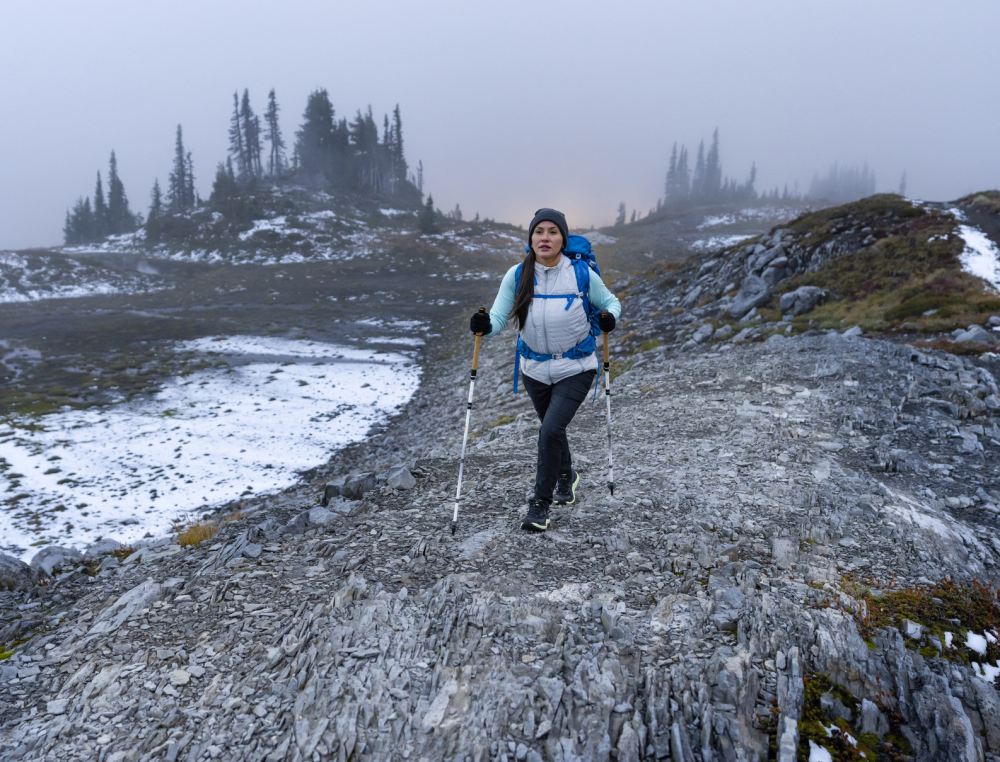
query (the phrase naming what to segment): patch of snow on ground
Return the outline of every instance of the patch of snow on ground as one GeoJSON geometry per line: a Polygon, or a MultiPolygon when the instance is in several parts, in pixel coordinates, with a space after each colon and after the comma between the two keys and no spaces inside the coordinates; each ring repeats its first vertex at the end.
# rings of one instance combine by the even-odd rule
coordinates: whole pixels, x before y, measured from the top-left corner
{"type": "MultiPolygon", "coordinates": [[[[609,245],[617,242],[617,238],[602,233],[596,230],[583,231],[582,235],[590,241],[592,245],[609,245]]],[[[515,240],[521,241],[521,238],[515,238],[515,240]]]]}
{"type": "Polygon", "coordinates": [[[703,239],[698,239],[691,243],[690,248],[696,251],[707,251],[726,248],[755,236],[749,235],[719,235],[703,239]]]}
{"type": "Polygon", "coordinates": [[[421,331],[427,326],[426,322],[417,320],[390,320],[370,318],[357,321],[357,325],[366,325],[381,328],[390,328],[403,331],[421,331]]]}
{"type": "Polygon", "coordinates": [[[981,664],[977,662],[970,662],[973,668],[976,676],[990,684],[993,684],[997,677],[1000,676],[1000,660],[993,665],[989,664],[981,664]]]}
{"type": "Polygon", "coordinates": [[[386,216],[392,217],[400,215],[409,215],[413,213],[406,210],[395,209],[389,208],[380,208],[379,211],[382,214],[386,216]]]}
{"type": "Polygon", "coordinates": [[[286,233],[286,216],[280,216],[274,218],[259,220],[255,220],[252,227],[248,230],[244,231],[239,234],[240,241],[247,241],[257,233],[267,231],[273,231],[277,233],[286,233]]]}
{"type": "Polygon", "coordinates": [[[818,745],[810,739],[809,742],[809,762],[832,762],[832,755],[823,747],[818,745]]]}
{"type": "Polygon", "coordinates": [[[976,652],[982,656],[986,654],[987,646],[987,639],[982,635],[969,631],[967,634],[965,644],[967,648],[976,652]]]}
{"type": "Polygon", "coordinates": [[[733,213],[706,216],[696,229],[701,230],[732,225],[749,221],[779,219],[790,219],[798,216],[804,212],[800,209],[777,207],[748,207],[733,213]]]}
{"type": "Polygon", "coordinates": [[[0,252],[0,303],[15,303],[53,299],[67,299],[101,295],[150,293],[167,289],[163,282],[138,275],[123,274],[92,266],[68,257],[39,255],[28,257],[11,252],[0,252]]]}
{"type": "Polygon", "coordinates": [[[961,225],[957,230],[966,245],[960,257],[961,264],[965,271],[990,283],[993,288],[1000,290],[1000,250],[994,242],[979,229],[966,225],[961,225]]]}
{"type": "Polygon", "coordinates": [[[0,498],[6,517],[0,524],[0,549],[28,560],[42,543],[82,547],[103,535],[127,543],[168,533],[175,523],[189,521],[209,508],[237,500],[240,496],[276,491],[296,483],[298,471],[326,462],[335,450],[364,437],[371,428],[399,409],[416,391],[421,371],[410,356],[313,342],[264,337],[230,337],[183,342],[179,348],[223,353],[233,361],[224,367],[171,379],[153,396],[106,409],[61,412],[0,425],[0,455],[10,466],[0,474],[0,498]]]}

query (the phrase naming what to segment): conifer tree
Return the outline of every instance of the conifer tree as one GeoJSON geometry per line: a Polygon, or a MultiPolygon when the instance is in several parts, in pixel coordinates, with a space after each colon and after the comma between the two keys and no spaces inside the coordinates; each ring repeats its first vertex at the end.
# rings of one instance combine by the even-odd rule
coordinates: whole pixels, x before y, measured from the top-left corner
{"type": "Polygon", "coordinates": [[[112,149],[109,161],[109,176],[108,207],[109,233],[118,234],[134,231],[136,227],[136,219],[129,207],[128,201],[123,184],[118,175],[116,155],[112,149]]]}
{"type": "Polygon", "coordinates": [[[108,234],[109,225],[107,205],[103,191],[101,174],[98,170],[95,190],[91,236],[90,240],[102,238],[108,234]]]}
{"type": "Polygon", "coordinates": [[[229,157],[234,158],[238,172],[238,177],[243,181],[249,174],[249,165],[246,144],[244,137],[244,128],[241,118],[238,91],[233,92],[233,111],[229,131],[229,157]]]}
{"type": "Polygon", "coordinates": [[[78,199],[72,211],[68,213],[64,230],[64,240],[67,245],[89,242],[95,240],[94,217],[89,197],[78,199]]]}
{"type": "Polygon", "coordinates": [[[677,196],[677,175],[678,155],[676,141],[673,145],[669,164],[666,176],[664,190],[664,200],[668,203],[675,203],[678,201],[677,196]]]}
{"type": "Polygon", "coordinates": [[[149,210],[147,217],[147,224],[157,221],[163,216],[163,203],[161,191],[157,177],[154,182],[151,192],[151,200],[149,210]]]}
{"type": "Polygon", "coordinates": [[[899,184],[898,193],[901,196],[905,197],[907,189],[907,174],[905,170],[902,173],[899,184]]]}
{"type": "Polygon", "coordinates": [[[423,195],[423,184],[424,186],[423,167],[422,160],[418,160],[417,174],[416,181],[417,188],[421,196],[423,195]]]}
{"type": "Polygon", "coordinates": [[[624,226],[626,218],[626,207],[624,202],[620,202],[618,209],[616,218],[614,223],[615,227],[619,227],[624,226]]]}
{"type": "Polygon", "coordinates": [[[182,127],[178,124],[176,132],[174,157],[173,166],[169,176],[167,197],[169,211],[173,213],[181,212],[188,208],[188,193],[189,185],[187,177],[188,165],[184,149],[182,127]]]}
{"type": "Polygon", "coordinates": [[[240,119],[242,127],[246,153],[246,179],[252,180],[261,174],[261,145],[259,121],[250,104],[248,89],[244,89],[240,109],[240,119]]]}
{"type": "Polygon", "coordinates": [[[679,156],[677,170],[677,197],[679,201],[687,200],[691,194],[690,181],[690,173],[688,161],[688,153],[686,147],[682,147],[679,156]]]}
{"type": "Polygon", "coordinates": [[[719,153],[718,128],[713,131],[712,143],[705,162],[703,196],[707,201],[717,201],[721,199],[722,177],[722,171],[719,153]]]}
{"type": "Polygon", "coordinates": [[[394,162],[395,175],[398,181],[402,182],[406,179],[408,169],[404,154],[401,115],[399,104],[397,103],[393,111],[392,143],[392,147],[394,162]]]}
{"type": "Polygon", "coordinates": [[[239,185],[232,173],[231,161],[228,166],[221,163],[218,164],[209,201],[213,208],[225,214],[231,213],[234,199],[239,197],[239,185]]]}
{"type": "Polygon", "coordinates": [[[303,123],[297,133],[295,151],[300,173],[305,180],[317,184],[324,184],[333,178],[334,162],[334,146],[338,142],[334,118],[334,109],[326,89],[319,89],[309,95],[303,117],[303,123]]]}
{"type": "Polygon", "coordinates": [[[705,180],[706,166],[705,162],[704,141],[700,142],[693,175],[691,183],[691,196],[694,201],[704,201],[706,184],[705,180]]]}
{"type": "Polygon", "coordinates": [[[199,202],[195,188],[194,181],[193,160],[190,151],[187,151],[185,159],[185,176],[186,180],[185,195],[185,200],[186,208],[191,209],[199,202]]]}
{"type": "Polygon", "coordinates": [[[432,195],[428,194],[427,200],[422,209],[418,218],[418,229],[423,234],[432,234],[437,232],[436,217],[432,195]]]}
{"type": "Polygon", "coordinates": [[[265,119],[267,126],[267,137],[270,147],[269,152],[268,171],[271,176],[279,176],[284,173],[286,162],[284,154],[285,144],[281,134],[278,117],[279,111],[274,89],[269,90],[267,109],[265,113],[265,119]]]}

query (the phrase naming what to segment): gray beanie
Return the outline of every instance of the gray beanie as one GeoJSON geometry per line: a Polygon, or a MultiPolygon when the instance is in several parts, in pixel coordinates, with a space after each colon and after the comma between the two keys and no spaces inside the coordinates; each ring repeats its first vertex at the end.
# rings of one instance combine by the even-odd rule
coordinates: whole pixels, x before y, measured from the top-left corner
{"type": "Polygon", "coordinates": [[[537,225],[544,221],[549,221],[555,224],[559,229],[563,238],[563,247],[565,246],[568,238],[568,228],[564,214],[557,210],[550,208],[541,208],[536,211],[532,220],[528,228],[528,249],[530,249],[531,239],[533,232],[537,225]]]}

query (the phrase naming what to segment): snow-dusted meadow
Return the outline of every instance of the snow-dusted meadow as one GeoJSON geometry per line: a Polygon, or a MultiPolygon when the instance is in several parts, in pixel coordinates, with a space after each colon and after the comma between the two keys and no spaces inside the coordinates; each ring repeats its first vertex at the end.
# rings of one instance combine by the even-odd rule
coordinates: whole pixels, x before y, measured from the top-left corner
{"type": "MultiPolygon", "coordinates": [[[[176,523],[192,520],[206,509],[249,495],[276,491],[295,483],[298,472],[326,461],[336,449],[358,440],[402,406],[417,389],[421,370],[410,350],[382,352],[310,341],[250,336],[226,336],[179,343],[177,350],[218,355],[218,367],[167,380],[156,395],[104,409],[67,410],[11,425],[0,424],[0,458],[7,462],[0,474],[0,499],[6,519],[0,523],[0,549],[28,560],[42,543],[81,547],[102,536],[127,542],[168,533],[176,523]]],[[[397,336],[398,345],[412,346],[417,339],[397,336]]]]}

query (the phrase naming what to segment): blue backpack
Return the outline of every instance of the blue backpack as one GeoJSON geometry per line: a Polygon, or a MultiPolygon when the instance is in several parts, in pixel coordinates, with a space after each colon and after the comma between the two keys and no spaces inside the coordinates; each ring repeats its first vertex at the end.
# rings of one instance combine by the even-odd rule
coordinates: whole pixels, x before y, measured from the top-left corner
{"type": "MultiPolygon", "coordinates": [[[[576,278],[577,294],[537,294],[534,298],[555,298],[567,300],[566,310],[571,307],[573,299],[579,296],[582,300],[584,309],[590,323],[590,333],[584,340],[560,356],[576,360],[596,351],[596,337],[601,334],[598,318],[601,310],[591,304],[589,297],[590,271],[600,275],[600,269],[588,238],[578,235],[568,235],[562,254],[572,261],[576,278]]],[[[541,361],[554,359],[554,355],[535,352],[528,346],[518,333],[515,358],[514,381],[514,394],[518,392],[518,384],[520,357],[541,361]]],[[[515,284],[519,283],[523,270],[523,263],[518,265],[515,271],[515,284]]],[[[530,252],[530,246],[525,246],[526,253],[530,252]]]]}

